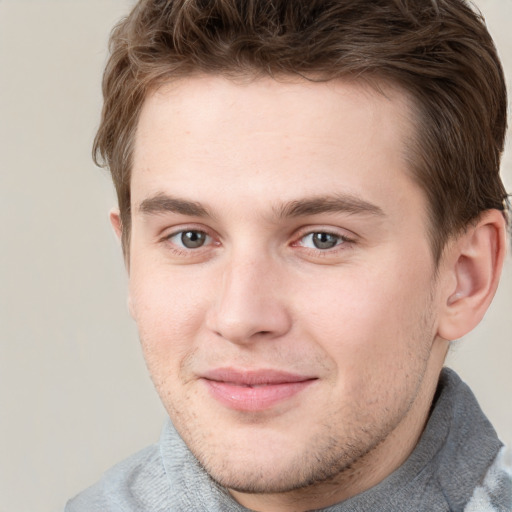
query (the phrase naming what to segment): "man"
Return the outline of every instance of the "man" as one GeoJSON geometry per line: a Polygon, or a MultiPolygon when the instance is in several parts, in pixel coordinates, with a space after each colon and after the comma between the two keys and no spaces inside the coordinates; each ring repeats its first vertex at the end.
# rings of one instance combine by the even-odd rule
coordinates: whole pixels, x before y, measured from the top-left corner
{"type": "Polygon", "coordinates": [[[506,193],[498,173],[506,122],[506,95],[502,71],[491,39],[480,17],[461,0],[334,0],[330,1],[142,0],[114,31],[104,81],[104,108],[94,153],[111,170],[120,202],[110,219],[122,243],[130,280],[129,309],[137,323],[147,365],[170,419],[158,443],[113,468],[100,482],[68,503],[66,511],[307,511],[512,511],[512,481],[504,467],[502,446],[469,389],[443,364],[451,340],[459,339],[479,323],[494,296],[506,250],[506,193]]]}

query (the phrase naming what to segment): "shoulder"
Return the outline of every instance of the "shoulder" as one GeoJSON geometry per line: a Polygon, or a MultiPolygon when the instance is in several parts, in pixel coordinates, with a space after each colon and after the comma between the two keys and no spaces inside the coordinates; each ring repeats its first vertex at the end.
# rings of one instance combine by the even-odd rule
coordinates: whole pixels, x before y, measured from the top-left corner
{"type": "Polygon", "coordinates": [[[503,447],[492,464],[489,468],[481,485],[475,488],[473,495],[464,510],[464,512],[508,512],[512,510],[512,450],[503,447]]]}
{"type": "Polygon", "coordinates": [[[167,483],[158,445],[152,445],[121,462],[105,473],[98,482],[69,501],[66,506],[65,512],[140,512],[151,510],[156,512],[164,509],[165,505],[163,501],[168,494],[167,483]]]}

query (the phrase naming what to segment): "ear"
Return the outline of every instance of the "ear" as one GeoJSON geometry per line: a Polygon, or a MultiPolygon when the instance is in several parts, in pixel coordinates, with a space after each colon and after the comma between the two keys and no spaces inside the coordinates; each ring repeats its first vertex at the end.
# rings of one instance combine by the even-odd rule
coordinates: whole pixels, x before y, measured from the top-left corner
{"type": "MultiPolygon", "coordinates": [[[[120,212],[118,208],[112,208],[109,214],[110,222],[113,228],[115,234],[122,246],[123,239],[122,241],[123,228],[121,220],[120,212]]],[[[129,256],[127,248],[123,246],[123,255],[126,268],[129,274],[130,269],[130,265],[129,256]]]]}
{"type": "Polygon", "coordinates": [[[122,235],[122,227],[120,215],[120,212],[118,208],[112,208],[109,214],[109,219],[117,238],[121,243],[122,235]]]}
{"type": "MultiPolygon", "coordinates": [[[[121,244],[122,242],[122,225],[121,221],[120,212],[118,208],[113,208],[109,213],[109,219],[115,234],[118,239],[121,244]]],[[[134,319],[134,310],[130,293],[129,292],[127,299],[127,306],[130,314],[134,319]]],[[[124,256],[125,264],[129,273],[129,262],[125,254],[124,256]]]]}
{"type": "Polygon", "coordinates": [[[488,210],[481,217],[475,227],[471,226],[448,248],[447,253],[443,258],[443,272],[449,276],[448,283],[442,305],[442,311],[439,318],[438,335],[447,340],[455,340],[462,337],[473,329],[481,321],[491,302],[497,289],[506,251],[506,223],[502,212],[495,210],[488,210]]]}

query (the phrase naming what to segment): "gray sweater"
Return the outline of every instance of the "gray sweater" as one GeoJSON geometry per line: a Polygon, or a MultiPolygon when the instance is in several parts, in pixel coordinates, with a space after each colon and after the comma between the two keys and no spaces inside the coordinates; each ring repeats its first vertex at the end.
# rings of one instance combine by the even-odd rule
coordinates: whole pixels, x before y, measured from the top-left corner
{"type": "MultiPolygon", "coordinates": [[[[416,448],[404,464],[378,485],[350,499],[322,510],[326,512],[446,512],[512,512],[512,475],[505,467],[502,446],[493,428],[480,409],[472,392],[452,370],[444,369],[441,375],[436,401],[425,430],[416,448]]],[[[147,448],[111,469],[98,483],[68,502],[64,512],[241,512],[247,510],[232,499],[226,490],[215,483],[202,468],[169,422],[164,427],[159,443],[147,448]]]]}

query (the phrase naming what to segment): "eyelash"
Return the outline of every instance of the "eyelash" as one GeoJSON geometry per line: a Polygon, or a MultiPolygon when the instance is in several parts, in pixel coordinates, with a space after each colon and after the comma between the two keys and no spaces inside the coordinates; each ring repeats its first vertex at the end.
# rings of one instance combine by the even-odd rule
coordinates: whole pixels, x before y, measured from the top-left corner
{"type": "MultiPolygon", "coordinates": [[[[170,249],[176,254],[180,255],[189,254],[192,252],[198,252],[202,249],[210,245],[214,237],[204,230],[192,227],[188,227],[190,228],[181,229],[164,236],[161,241],[169,245],[170,249]],[[172,239],[181,235],[182,236],[187,233],[194,233],[206,236],[205,237],[205,242],[201,245],[196,248],[189,248],[182,246],[178,245],[177,243],[172,241],[172,239]]],[[[220,245],[217,241],[216,245],[220,245]]]]}
{"type": "MultiPolygon", "coordinates": [[[[289,245],[293,247],[297,247],[318,257],[326,257],[348,249],[356,243],[354,239],[342,234],[327,230],[318,229],[305,231],[289,245]],[[303,242],[307,237],[311,237],[319,234],[337,238],[336,244],[332,247],[324,249],[304,246],[303,242]]],[[[215,241],[215,237],[211,235],[203,229],[192,227],[182,229],[178,230],[164,236],[161,241],[167,244],[173,253],[179,255],[191,255],[191,253],[198,253],[211,246],[213,240],[213,245],[219,246],[221,242],[215,241]],[[196,248],[184,247],[171,240],[181,235],[182,238],[185,233],[194,233],[205,236],[205,242],[196,248]]]]}
{"type": "Polygon", "coordinates": [[[315,229],[305,231],[290,245],[299,249],[305,256],[317,261],[325,258],[328,261],[332,261],[328,259],[338,257],[347,251],[352,250],[357,242],[355,238],[349,237],[344,234],[327,229],[315,229]],[[303,244],[306,237],[310,237],[316,234],[323,234],[335,237],[338,239],[336,244],[331,248],[322,249],[304,246],[303,244]]]}

